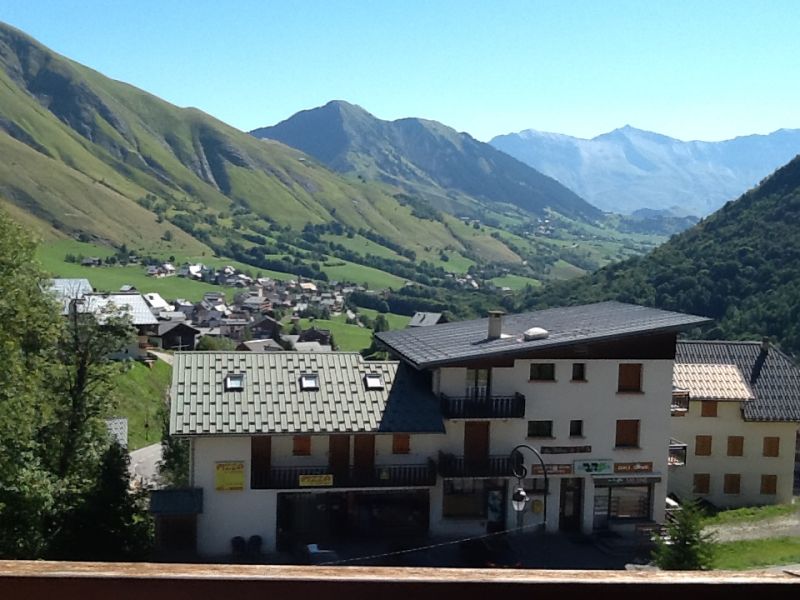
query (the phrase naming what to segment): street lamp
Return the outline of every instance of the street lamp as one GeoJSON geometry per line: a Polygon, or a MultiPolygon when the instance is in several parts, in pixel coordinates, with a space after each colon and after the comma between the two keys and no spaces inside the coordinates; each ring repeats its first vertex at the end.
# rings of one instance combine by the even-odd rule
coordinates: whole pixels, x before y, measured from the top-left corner
{"type": "Polygon", "coordinates": [[[522,485],[522,480],[527,477],[528,473],[522,449],[526,449],[532,452],[538,459],[541,466],[545,484],[543,504],[543,518],[546,529],[547,517],[547,498],[549,491],[548,475],[545,463],[541,455],[537,450],[526,444],[520,444],[511,451],[510,458],[512,474],[518,479],[518,485],[512,494],[511,502],[513,510],[517,513],[517,527],[521,530],[523,523],[523,514],[530,499],[522,485]]]}

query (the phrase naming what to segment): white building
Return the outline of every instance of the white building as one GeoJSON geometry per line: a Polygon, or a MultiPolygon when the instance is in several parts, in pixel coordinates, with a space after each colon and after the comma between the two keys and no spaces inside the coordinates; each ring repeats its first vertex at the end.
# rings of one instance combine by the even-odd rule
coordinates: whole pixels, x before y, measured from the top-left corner
{"type": "Polygon", "coordinates": [[[591,305],[381,333],[379,337],[402,361],[367,362],[352,353],[178,353],[173,373],[170,432],[191,439],[191,483],[203,502],[193,501],[195,515],[183,515],[158,502],[162,531],[175,519],[188,519],[196,529],[196,547],[202,556],[230,553],[232,537],[260,535],[267,550],[288,548],[293,542],[324,542],[352,536],[415,534],[459,535],[509,529],[518,524],[509,502],[518,481],[512,476],[510,452],[521,443],[540,452],[548,475],[549,494],[545,495],[545,475],[533,451],[524,450],[528,475],[522,482],[532,499],[523,515],[523,525],[536,526],[546,522],[547,531],[594,531],[662,520],[665,504],[673,362],[677,332],[706,319],[618,303],[591,305]],[[547,329],[525,337],[532,326],[547,329]]]}
{"type": "Polygon", "coordinates": [[[686,443],[685,465],[671,468],[668,491],[681,499],[702,498],[719,507],[732,507],[790,502],[792,498],[795,461],[795,443],[800,417],[800,372],[789,357],[765,342],[684,341],[678,343],[674,381],[675,385],[672,436],[676,441],[686,443]]]}

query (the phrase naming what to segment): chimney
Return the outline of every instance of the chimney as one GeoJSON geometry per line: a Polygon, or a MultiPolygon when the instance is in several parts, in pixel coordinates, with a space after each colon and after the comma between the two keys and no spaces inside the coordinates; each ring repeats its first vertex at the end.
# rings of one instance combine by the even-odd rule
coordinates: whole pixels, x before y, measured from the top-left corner
{"type": "Polygon", "coordinates": [[[761,346],[761,352],[766,355],[769,351],[770,345],[770,341],[769,337],[762,337],[761,346]]]}
{"type": "Polygon", "coordinates": [[[500,339],[502,330],[502,317],[505,312],[498,310],[489,311],[488,332],[487,340],[500,339]]]}

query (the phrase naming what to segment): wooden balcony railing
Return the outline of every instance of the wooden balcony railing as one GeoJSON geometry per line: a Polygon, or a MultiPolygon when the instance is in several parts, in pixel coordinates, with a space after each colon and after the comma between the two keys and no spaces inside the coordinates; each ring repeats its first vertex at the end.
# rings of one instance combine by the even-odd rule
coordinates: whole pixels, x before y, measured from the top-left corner
{"type": "Polygon", "coordinates": [[[439,474],[443,477],[508,477],[512,476],[510,459],[508,455],[489,455],[479,458],[470,458],[443,453],[439,454],[439,474]]]}
{"type": "Polygon", "coordinates": [[[456,397],[440,394],[442,416],[446,418],[478,418],[482,419],[491,418],[523,418],[525,414],[525,396],[519,393],[509,396],[498,396],[456,397]]]}
{"type": "Polygon", "coordinates": [[[426,487],[436,485],[436,463],[432,460],[425,464],[391,465],[379,465],[369,469],[362,469],[350,466],[347,470],[336,471],[327,466],[297,467],[274,467],[260,472],[254,471],[251,478],[251,489],[340,488],[347,487],[426,487]]]}

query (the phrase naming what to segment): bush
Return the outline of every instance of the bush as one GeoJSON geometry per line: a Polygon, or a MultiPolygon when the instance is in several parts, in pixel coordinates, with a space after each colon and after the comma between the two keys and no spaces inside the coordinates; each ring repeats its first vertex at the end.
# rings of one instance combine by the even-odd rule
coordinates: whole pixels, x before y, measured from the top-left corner
{"type": "Polygon", "coordinates": [[[683,504],[681,510],[677,511],[674,520],[666,526],[666,535],[655,539],[656,547],[653,553],[653,560],[658,567],[665,570],[706,570],[711,568],[714,548],[712,535],[703,532],[703,513],[695,502],[683,504]]]}

